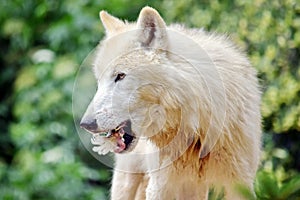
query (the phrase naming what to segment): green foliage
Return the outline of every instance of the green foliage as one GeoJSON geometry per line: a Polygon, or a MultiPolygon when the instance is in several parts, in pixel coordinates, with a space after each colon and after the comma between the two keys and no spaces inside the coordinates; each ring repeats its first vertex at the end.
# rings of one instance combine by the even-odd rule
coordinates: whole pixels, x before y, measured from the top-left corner
{"type": "MultiPolygon", "coordinates": [[[[79,142],[73,122],[72,109],[72,94],[74,79],[81,62],[96,45],[103,35],[103,28],[98,18],[99,10],[104,9],[115,15],[124,19],[135,20],[140,9],[147,4],[158,9],[167,22],[179,22],[191,27],[201,27],[222,33],[229,33],[233,40],[247,51],[251,61],[258,70],[263,92],[261,111],[264,119],[264,149],[262,166],[257,176],[255,188],[257,199],[300,199],[300,179],[298,174],[300,167],[299,150],[300,140],[300,31],[300,5],[296,0],[280,1],[255,0],[229,1],[212,0],[200,2],[196,0],[161,1],[117,0],[108,1],[78,0],[55,1],[15,0],[1,2],[0,13],[0,50],[1,54],[0,62],[3,66],[0,70],[0,88],[2,92],[0,103],[0,152],[0,199],[107,199],[110,171],[99,163],[93,160],[79,142]]],[[[240,190],[247,199],[254,199],[253,194],[241,186],[240,190]]],[[[211,197],[217,199],[218,197],[211,193],[211,197]]]]}
{"type": "Polygon", "coordinates": [[[271,172],[266,170],[262,170],[260,171],[259,171],[256,178],[255,189],[256,196],[249,191],[250,190],[240,184],[237,188],[239,192],[243,195],[245,199],[252,200],[258,199],[259,200],[270,200],[268,199],[277,200],[290,200],[299,199],[300,195],[300,175],[296,175],[293,177],[287,179],[283,179],[282,175],[285,173],[281,171],[271,172]]]}
{"type": "Polygon", "coordinates": [[[293,195],[298,195],[299,198],[300,183],[300,179],[299,175],[292,178],[291,179],[284,182],[282,181],[273,173],[262,171],[260,171],[257,176],[256,187],[256,192],[258,196],[259,199],[275,199],[273,200],[279,199],[277,200],[284,199],[293,199],[296,197],[293,195]]]}

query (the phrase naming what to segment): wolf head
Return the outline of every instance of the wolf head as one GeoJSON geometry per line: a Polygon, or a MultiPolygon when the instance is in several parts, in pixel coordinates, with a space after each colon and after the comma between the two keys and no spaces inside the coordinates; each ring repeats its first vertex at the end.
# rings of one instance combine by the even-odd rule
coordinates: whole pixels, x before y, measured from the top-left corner
{"type": "MultiPolygon", "coordinates": [[[[102,139],[111,143],[110,148],[119,153],[133,148],[137,138],[144,137],[152,139],[159,146],[163,146],[169,143],[177,133],[197,133],[197,137],[201,137],[202,141],[207,140],[200,130],[200,126],[207,131],[209,124],[213,119],[210,103],[211,89],[206,86],[208,80],[204,80],[200,72],[196,70],[194,65],[199,65],[198,60],[205,64],[208,79],[215,78],[215,72],[206,65],[212,61],[206,56],[205,52],[199,51],[199,47],[192,39],[182,39],[182,34],[169,29],[157,11],[149,7],[145,7],[140,12],[137,23],[128,23],[114,17],[104,11],[100,11],[100,18],[106,30],[106,36],[99,46],[94,66],[94,72],[98,83],[98,88],[96,93],[81,121],[81,126],[93,134],[106,133],[102,139]],[[205,114],[200,119],[200,112],[205,114]],[[188,52],[198,52],[192,55],[188,52]]],[[[177,141],[192,141],[195,136],[191,134],[183,138],[182,137],[177,141]]],[[[210,85],[210,87],[220,88],[220,85],[210,85]]]]}

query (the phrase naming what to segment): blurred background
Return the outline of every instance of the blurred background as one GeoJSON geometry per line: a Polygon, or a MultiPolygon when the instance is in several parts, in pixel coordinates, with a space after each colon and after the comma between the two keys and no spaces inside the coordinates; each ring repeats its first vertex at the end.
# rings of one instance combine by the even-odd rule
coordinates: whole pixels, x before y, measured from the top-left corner
{"type": "Polygon", "coordinates": [[[72,114],[72,92],[77,70],[85,58],[103,36],[103,28],[97,16],[102,8],[123,19],[135,20],[141,8],[146,5],[154,6],[161,14],[167,23],[176,22],[185,24],[189,27],[203,27],[207,30],[230,35],[233,41],[246,50],[254,67],[258,70],[263,93],[261,110],[263,118],[263,146],[264,150],[261,167],[257,175],[255,187],[258,199],[300,199],[300,51],[300,4],[298,0],[237,0],[233,1],[229,0],[179,0],[175,1],[165,0],[66,0],[62,1],[52,0],[2,0],[0,8],[0,85],[1,89],[0,108],[0,199],[107,199],[110,185],[111,171],[91,156],[83,146],[76,132],[72,114]]]}

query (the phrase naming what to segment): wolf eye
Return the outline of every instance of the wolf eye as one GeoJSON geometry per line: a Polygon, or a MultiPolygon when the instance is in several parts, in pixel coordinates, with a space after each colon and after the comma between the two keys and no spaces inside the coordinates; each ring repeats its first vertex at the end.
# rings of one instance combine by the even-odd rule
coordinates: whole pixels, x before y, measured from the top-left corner
{"type": "Polygon", "coordinates": [[[126,74],[121,72],[119,73],[118,73],[114,81],[116,82],[121,80],[125,78],[126,74]]]}

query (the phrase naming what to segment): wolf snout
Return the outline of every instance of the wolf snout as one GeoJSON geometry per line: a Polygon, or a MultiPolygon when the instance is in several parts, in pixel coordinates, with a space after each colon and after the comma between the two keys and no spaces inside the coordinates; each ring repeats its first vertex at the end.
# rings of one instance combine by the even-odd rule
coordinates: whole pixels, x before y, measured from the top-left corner
{"type": "Polygon", "coordinates": [[[90,132],[96,133],[98,128],[97,122],[96,119],[92,119],[94,120],[82,120],[80,123],[80,127],[90,132]]]}

